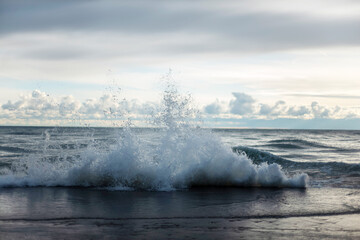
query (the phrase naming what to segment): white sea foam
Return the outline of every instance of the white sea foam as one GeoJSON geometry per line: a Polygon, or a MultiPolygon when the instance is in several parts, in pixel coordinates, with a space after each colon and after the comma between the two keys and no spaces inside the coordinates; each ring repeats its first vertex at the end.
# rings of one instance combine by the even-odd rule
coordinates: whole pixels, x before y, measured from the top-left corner
{"type": "Polygon", "coordinates": [[[68,186],[107,187],[112,190],[129,190],[138,189],[160,191],[165,191],[188,188],[195,186],[218,186],[295,187],[306,187],[308,179],[307,174],[302,174],[291,177],[286,176],[280,165],[264,163],[260,165],[255,164],[244,154],[234,153],[230,147],[223,144],[220,139],[207,130],[195,127],[191,123],[194,112],[189,106],[189,99],[181,96],[171,85],[164,95],[163,107],[155,117],[155,122],[160,129],[161,139],[155,143],[149,144],[135,135],[129,127],[123,128],[116,145],[109,151],[90,146],[77,157],[70,160],[55,161],[45,160],[34,154],[12,166],[12,170],[0,175],[0,187],[29,186],[68,186]]]}

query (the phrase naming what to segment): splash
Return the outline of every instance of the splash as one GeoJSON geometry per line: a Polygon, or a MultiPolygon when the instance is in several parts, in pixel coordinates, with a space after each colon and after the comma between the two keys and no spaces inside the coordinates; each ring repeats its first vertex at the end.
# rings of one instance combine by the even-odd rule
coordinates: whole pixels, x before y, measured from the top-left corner
{"type": "Polygon", "coordinates": [[[158,112],[154,114],[153,123],[157,127],[154,131],[154,135],[159,136],[149,141],[139,138],[128,124],[123,127],[114,146],[107,150],[95,144],[91,144],[75,157],[51,160],[34,154],[13,165],[11,169],[0,175],[0,187],[43,186],[68,186],[101,187],[118,190],[142,190],[167,191],[190,188],[196,186],[205,186],[260,187],[306,187],[308,179],[307,174],[301,174],[289,177],[284,173],[280,165],[275,163],[270,164],[264,163],[257,165],[244,153],[236,153],[229,147],[223,144],[219,138],[209,131],[196,126],[196,109],[191,108],[191,98],[187,96],[183,97],[171,83],[163,94],[162,104],[158,112]]]}

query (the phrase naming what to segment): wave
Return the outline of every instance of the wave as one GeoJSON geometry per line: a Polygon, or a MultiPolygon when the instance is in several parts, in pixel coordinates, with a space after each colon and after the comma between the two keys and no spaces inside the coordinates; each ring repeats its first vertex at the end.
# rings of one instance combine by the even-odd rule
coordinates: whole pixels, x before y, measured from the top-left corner
{"type": "Polygon", "coordinates": [[[272,147],[283,149],[304,149],[304,147],[294,144],[284,143],[274,143],[270,144],[266,144],[261,146],[272,147]]]}
{"type": "Polygon", "coordinates": [[[278,164],[282,166],[287,169],[307,170],[316,169],[321,172],[321,171],[325,172],[330,176],[346,176],[355,175],[360,172],[360,164],[355,164],[340,162],[317,162],[313,161],[299,162],[292,161],[275,155],[268,152],[263,151],[248,147],[242,146],[236,146],[238,147],[233,147],[233,151],[239,154],[246,154],[250,158],[251,158],[254,164],[262,164],[266,163],[271,164],[278,164]]]}
{"type": "Polygon", "coordinates": [[[279,164],[274,163],[270,164],[265,163],[258,165],[254,164],[246,155],[239,155],[235,153],[228,147],[223,145],[220,140],[210,133],[203,130],[197,130],[188,135],[170,133],[164,130],[165,137],[157,147],[150,149],[139,142],[129,129],[123,131],[123,135],[116,148],[109,152],[101,152],[97,149],[87,149],[74,161],[46,161],[33,154],[16,164],[12,170],[0,176],[0,187],[42,186],[72,186],[95,187],[115,187],[122,190],[131,190],[135,189],[161,191],[189,188],[196,186],[225,186],[248,187],[306,187],[308,179],[307,174],[301,174],[291,177],[287,177],[279,164]]]}
{"type": "Polygon", "coordinates": [[[358,149],[345,148],[333,146],[328,145],[312,141],[310,141],[302,139],[293,139],[289,138],[291,139],[285,139],[271,140],[269,144],[262,145],[262,146],[266,146],[278,148],[289,149],[305,149],[309,147],[314,148],[318,148],[323,149],[322,152],[330,151],[331,153],[332,151],[339,152],[359,152],[360,150],[358,149]]]}
{"type": "Polygon", "coordinates": [[[29,149],[27,149],[16,147],[4,146],[0,146],[0,151],[12,153],[31,153],[35,152],[29,149]]]}
{"type": "Polygon", "coordinates": [[[309,147],[321,148],[332,149],[336,149],[337,147],[330,146],[323,144],[311,141],[309,141],[301,139],[280,139],[278,140],[272,140],[268,142],[271,142],[273,144],[283,144],[287,145],[288,144],[292,145],[296,147],[302,148],[309,147]]]}
{"type": "Polygon", "coordinates": [[[124,127],[117,141],[116,145],[109,150],[99,148],[95,145],[89,145],[76,157],[67,157],[65,153],[57,160],[46,158],[46,150],[41,154],[32,154],[12,165],[11,169],[4,170],[0,176],[0,187],[47,186],[71,186],[94,187],[106,187],[122,190],[142,190],[167,191],[190,188],[196,186],[212,186],[253,187],[287,187],[306,188],[308,181],[308,175],[303,173],[289,177],[282,171],[282,167],[277,163],[267,163],[255,164],[247,155],[234,152],[231,148],[223,144],[217,136],[209,131],[193,126],[191,116],[195,113],[189,106],[188,99],[179,95],[175,89],[168,89],[164,95],[163,109],[158,113],[154,115],[154,122],[159,125],[161,137],[155,142],[149,143],[138,138],[129,127],[124,127]]]}

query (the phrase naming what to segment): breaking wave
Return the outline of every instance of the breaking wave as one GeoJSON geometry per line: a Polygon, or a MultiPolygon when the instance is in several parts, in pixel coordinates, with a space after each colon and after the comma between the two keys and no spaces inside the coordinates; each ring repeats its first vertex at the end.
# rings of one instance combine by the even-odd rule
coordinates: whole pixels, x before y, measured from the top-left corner
{"type": "Polygon", "coordinates": [[[254,163],[259,165],[264,163],[271,164],[278,164],[284,167],[289,171],[297,171],[302,170],[308,172],[310,176],[323,175],[322,179],[326,179],[328,180],[332,178],[343,177],[343,178],[350,177],[360,177],[360,164],[356,163],[334,162],[326,162],[312,161],[300,162],[292,161],[282,157],[263,151],[253,148],[242,146],[236,146],[238,147],[233,147],[233,151],[239,154],[244,154],[251,158],[254,163]]]}
{"type": "Polygon", "coordinates": [[[196,186],[271,187],[289,187],[306,188],[309,177],[303,173],[289,177],[284,173],[280,164],[274,161],[253,162],[251,153],[238,153],[221,142],[219,138],[208,130],[194,126],[194,115],[196,111],[190,107],[189,99],[180,95],[174,87],[170,86],[164,93],[162,107],[154,117],[154,121],[161,137],[149,142],[138,137],[128,125],[122,128],[115,145],[108,149],[100,148],[95,144],[80,148],[80,154],[70,157],[65,154],[54,159],[46,156],[46,148],[42,154],[32,154],[18,162],[14,163],[10,169],[4,170],[0,173],[0,187],[47,186],[67,186],[100,187],[123,190],[142,190],[167,191],[190,188],[196,186]]]}
{"type": "Polygon", "coordinates": [[[322,152],[333,152],[331,151],[338,152],[359,152],[359,150],[357,149],[348,148],[332,146],[324,144],[306,140],[300,139],[281,139],[277,140],[273,140],[269,141],[271,143],[263,145],[264,146],[272,147],[280,149],[292,149],[297,150],[301,149],[314,148],[322,149],[322,152]]]}

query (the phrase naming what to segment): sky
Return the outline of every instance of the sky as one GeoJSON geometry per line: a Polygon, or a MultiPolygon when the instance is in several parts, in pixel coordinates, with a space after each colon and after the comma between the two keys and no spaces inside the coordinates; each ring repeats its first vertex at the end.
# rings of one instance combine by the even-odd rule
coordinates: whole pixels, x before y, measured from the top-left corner
{"type": "Polygon", "coordinates": [[[65,0],[0,0],[0,125],[49,125],[62,126],[88,124],[95,126],[108,126],[114,117],[127,115],[139,126],[146,126],[149,115],[159,104],[167,75],[176,83],[179,92],[192,97],[192,104],[199,109],[205,126],[212,127],[265,128],[360,129],[360,1],[350,0],[262,0],[241,1],[227,0],[182,0],[125,0],[121,1],[65,0]]]}

